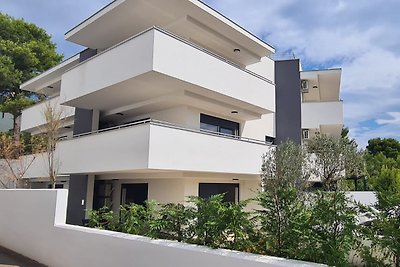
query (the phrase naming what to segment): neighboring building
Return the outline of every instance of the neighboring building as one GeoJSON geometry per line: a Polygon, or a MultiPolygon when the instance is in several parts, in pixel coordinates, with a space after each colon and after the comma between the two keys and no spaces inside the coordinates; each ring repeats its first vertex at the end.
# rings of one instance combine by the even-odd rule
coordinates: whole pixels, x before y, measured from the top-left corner
{"type": "Polygon", "coordinates": [[[289,138],[299,144],[304,143],[319,134],[331,135],[336,137],[340,137],[343,126],[343,104],[340,98],[341,69],[335,69],[308,71],[301,71],[301,66],[299,60],[296,59],[292,60],[281,60],[275,62],[276,104],[276,138],[275,143],[278,144],[289,138]]]}
{"type": "MultiPolygon", "coordinates": [[[[253,197],[259,189],[259,176],[263,153],[271,149],[281,122],[280,112],[285,113],[285,95],[275,91],[275,63],[271,58],[275,49],[200,1],[183,0],[178,3],[164,0],[130,1],[116,0],[65,34],[67,40],[86,47],[84,51],[29,81],[21,85],[21,89],[46,94],[53,106],[63,105],[66,119],[59,135],[65,138],[59,144],[57,150],[61,186],[69,187],[68,223],[80,224],[85,215],[85,209],[98,208],[107,205],[115,210],[123,203],[142,203],[149,198],[163,202],[182,202],[191,194],[205,197],[218,193],[226,193],[226,201],[236,201],[253,197]]],[[[45,122],[42,115],[46,103],[40,103],[25,110],[22,116],[22,130],[37,134],[45,122]]],[[[296,126],[289,129],[301,140],[301,103],[299,62],[296,70],[291,70],[297,80],[290,84],[296,92],[292,100],[295,105],[291,112],[298,112],[297,116],[290,118],[296,126]]],[[[45,158],[38,156],[25,176],[33,180],[32,187],[47,187],[45,158]]],[[[281,129],[280,138],[289,132],[281,129]]]]}
{"type": "Polygon", "coordinates": [[[341,69],[329,69],[325,70],[305,71],[300,72],[301,82],[302,101],[301,105],[302,115],[302,139],[305,141],[319,134],[331,135],[336,137],[340,137],[343,126],[343,103],[340,98],[341,69]]]}
{"type": "Polygon", "coordinates": [[[12,115],[8,113],[4,113],[0,112],[0,132],[7,132],[13,129],[13,117],[12,115]]]}

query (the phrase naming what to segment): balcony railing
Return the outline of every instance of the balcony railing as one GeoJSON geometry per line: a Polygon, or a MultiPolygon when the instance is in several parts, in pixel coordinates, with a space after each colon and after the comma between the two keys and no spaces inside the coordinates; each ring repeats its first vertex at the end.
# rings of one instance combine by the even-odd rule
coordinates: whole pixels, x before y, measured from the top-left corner
{"type": "Polygon", "coordinates": [[[108,128],[98,130],[80,134],[75,135],[71,138],[63,138],[62,140],[74,139],[90,135],[98,134],[115,130],[126,128],[133,127],[146,124],[154,125],[163,127],[201,134],[214,136],[223,138],[234,139],[239,141],[252,143],[256,144],[267,145],[271,145],[265,141],[244,137],[215,132],[207,130],[199,129],[188,128],[180,125],[168,122],[151,119],[142,120],[126,124],[115,126],[108,128]]]}

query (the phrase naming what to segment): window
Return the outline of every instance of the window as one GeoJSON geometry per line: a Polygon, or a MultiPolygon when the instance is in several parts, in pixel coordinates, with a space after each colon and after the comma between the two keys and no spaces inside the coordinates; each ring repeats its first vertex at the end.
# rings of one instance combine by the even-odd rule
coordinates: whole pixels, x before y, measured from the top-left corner
{"type": "Polygon", "coordinates": [[[94,210],[98,210],[104,207],[112,208],[112,200],[113,186],[112,181],[96,180],[95,181],[94,187],[93,204],[93,208],[94,210]]]}
{"type": "Polygon", "coordinates": [[[270,136],[265,136],[265,142],[268,144],[275,144],[275,138],[270,136]]]}
{"type": "Polygon", "coordinates": [[[302,129],[302,133],[303,139],[310,139],[309,134],[309,130],[308,129],[304,129],[303,131],[302,129]]]}
{"type": "Polygon", "coordinates": [[[221,183],[200,183],[199,186],[199,196],[202,198],[207,199],[213,195],[221,194],[225,194],[224,196],[224,200],[225,202],[238,203],[239,201],[239,184],[221,183]]]}
{"type": "Polygon", "coordinates": [[[239,135],[239,123],[219,118],[203,114],[200,114],[200,129],[203,130],[215,132],[228,135],[237,136],[239,135]]]}

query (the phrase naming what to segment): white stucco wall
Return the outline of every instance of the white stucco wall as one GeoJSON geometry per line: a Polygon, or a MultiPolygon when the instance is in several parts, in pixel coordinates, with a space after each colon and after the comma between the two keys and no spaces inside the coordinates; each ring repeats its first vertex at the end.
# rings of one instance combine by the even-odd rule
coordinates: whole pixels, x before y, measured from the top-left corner
{"type": "Polygon", "coordinates": [[[275,114],[264,114],[266,115],[262,115],[261,119],[255,120],[247,121],[242,124],[242,136],[259,140],[265,140],[265,136],[275,137],[276,136],[275,129],[275,114]]]}
{"type": "Polygon", "coordinates": [[[153,240],[143,237],[67,225],[65,225],[67,198],[67,190],[0,190],[0,245],[40,262],[48,266],[67,267],[94,266],[98,267],[121,266],[143,267],[148,266],[154,267],[158,266],[171,267],[201,267],[205,266],[234,267],[246,267],[321,266],[317,264],[249,254],[222,250],[215,250],[198,246],[169,241],[153,240]]]}
{"type": "Polygon", "coordinates": [[[343,103],[339,101],[337,102],[305,102],[301,104],[302,120],[302,128],[319,128],[321,125],[328,124],[326,125],[335,124],[343,125],[343,103]]]}
{"type": "Polygon", "coordinates": [[[23,110],[21,118],[21,131],[31,130],[35,128],[40,127],[46,124],[45,113],[47,107],[55,108],[57,112],[62,112],[62,119],[70,118],[70,117],[74,116],[75,112],[75,108],[66,106],[62,106],[60,105],[64,98],[58,96],[51,99],[38,103],[37,104],[27,108],[28,109],[23,110]]]}
{"type": "Polygon", "coordinates": [[[270,81],[274,82],[275,78],[275,64],[273,60],[267,57],[263,57],[260,62],[256,63],[246,66],[246,70],[247,69],[270,80],[270,81]]]}

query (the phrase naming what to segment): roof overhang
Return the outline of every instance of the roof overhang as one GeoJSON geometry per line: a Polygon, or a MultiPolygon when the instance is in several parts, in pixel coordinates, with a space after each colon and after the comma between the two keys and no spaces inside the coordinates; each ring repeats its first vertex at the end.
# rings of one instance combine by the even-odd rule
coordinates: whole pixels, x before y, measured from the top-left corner
{"type": "Polygon", "coordinates": [[[340,91],[341,77],[342,69],[336,69],[317,70],[305,71],[301,71],[300,76],[302,80],[309,80],[309,86],[310,90],[314,89],[314,88],[318,89],[318,95],[319,101],[338,101],[340,97],[340,91]]]}
{"type": "Polygon", "coordinates": [[[58,88],[59,89],[62,74],[66,71],[79,63],[79,54],[77,54],[46,71],[31,79],[20,85],[20,87],[22,90],[45,94],[48,92],[53,91],[58,88]]]}
{"type": "Polygon", "coordinates": [[[259,61],[263,57],[274,53],[275,49],[213,9],[200,1],[196,0],[116,0],[105,7],[75,27],[65,34],[66,40],[94,49],[106,49],[134,35],[154,26],[162,27],[180,36],[188,39],[227,58],[245,66],[259,61]]]}

